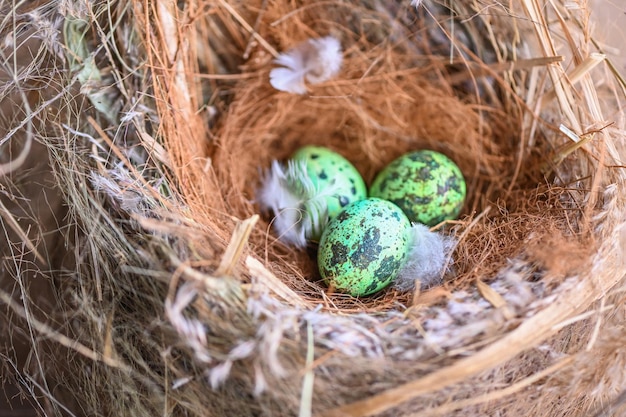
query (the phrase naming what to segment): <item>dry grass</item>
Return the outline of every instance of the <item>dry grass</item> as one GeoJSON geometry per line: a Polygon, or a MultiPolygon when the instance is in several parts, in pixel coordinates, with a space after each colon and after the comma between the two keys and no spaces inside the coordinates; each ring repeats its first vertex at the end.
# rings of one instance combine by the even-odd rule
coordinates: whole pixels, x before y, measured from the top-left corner
{"type": "Polygon", "coordinates": [[[4,36],[1,99],[11,109],[2,120],[2,186],[1,214],[7,239],[0,297],[10,337],[4,341],[5,377],[17,381],[47,415],[266,415],[270,416],[463,415],[565,415],[619,415],[624,390],[624,251],[626,247],[624,149],[624,79],[597,49],[587,3],[527,0],[514,5],[488,1],[454,2],[453,11],[433,0],[414,7],[397,2],[320,2],[303,5],[278,1],[237,2],[198,0],[179,5],[165,2],[34,2],[22,5],[0,3],[0,34],[4,36]],[[392,289],[363,300],[329,292],[319,281],[312,251],[297,251],[282,244],[271,232],[271,219],[259,215],[254,199],[261,170],[307,143],[326,145],[348,156],[368,182],[389,161],[411,149],[432,148],[452,156],[468,178],[469,196],[462,218],[439,228],[459,239],[451,273],[443,285],[422,293],[402,293],[392,289]],[[344,49],[344,65],[339,77],[315,87],[304,97],[273,91],[267,80],[273,57],[302,40],[329,34],[339,38],[344,49]],[[47,152],[54,185],[67,208],[58,212],[54,228],[31,231],[38,215],[14,209],[2,201],[21,201],[19,177],[34,146],[47,152]],[[24,267],[47,277],[45,296],[23,278],[24,267]],[[14,340],[29,344],[33,354],[21,357],[12,351],[14,340]],[[65,251],[55,251],[47,236],[63,241],[65,251]]]}

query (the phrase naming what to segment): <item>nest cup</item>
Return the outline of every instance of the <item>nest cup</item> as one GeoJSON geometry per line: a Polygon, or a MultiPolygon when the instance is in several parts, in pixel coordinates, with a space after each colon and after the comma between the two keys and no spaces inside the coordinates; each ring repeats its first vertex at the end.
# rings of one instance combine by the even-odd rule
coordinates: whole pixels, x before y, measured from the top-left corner
{"type": "MultiPolygon", "coordinates": [[[[52,67],[68,69],[50,75],[68,87],[33,98],[32,107],[49,109],[35,114],[38,141],[48,150],[56,185],[68,207],[67,228],[59,228],[69,254],[45,269],[55,292],[30,315],[34,298],[26,291],[21,303],[2,286],[12,331],[30,328],[47,339],[26,338],[36,352],[45,352],[45,373],[35,365],[8,368],[8,377],[23,380],[24,393],[53,412],[92,415],[239,415],[244,416],[493,415],[507,410],[511,415],[583,415],[619,412],[621,391],[626,386],[624,336],[624,248],[623,95],[624,82],[595,42],[587,8],[558,1],[544,7],[531,0],[514,5],[467,2],[374,2],[293,4],[289,2],[198,2],[183,5],[103,2],[51,10],[38,5],[36,16],[63,30],[63,38],[39,44],[52,67]],[[433,148],[457,162],[467,180],[468,196],[460,218],[435,227],[459,240],[443,285],[404,293],[391,288],[361,299],[329,292],[319,278],[313,250],[298,250],[284,245],[272,231],[270,215],[259,212],[256,196],[265,168],[309,144],[329,147],[352,161],[368,185],[386,164],[408,151],[433,148]],[[274,57],[300,42],[330,34],[341,41],[344,61],[339,75],[298,95],[277,91],[268,83],[274,57]]],[[[5,282],[20,282],[15,270],[5,282]]]]}

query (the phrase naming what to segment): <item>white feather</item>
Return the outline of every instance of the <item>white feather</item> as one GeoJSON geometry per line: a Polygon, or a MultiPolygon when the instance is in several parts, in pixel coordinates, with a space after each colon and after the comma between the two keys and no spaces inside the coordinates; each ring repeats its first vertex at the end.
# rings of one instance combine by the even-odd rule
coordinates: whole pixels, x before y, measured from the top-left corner
{"type": "Polygon", "coordinates": [[[413,290],[417,281],[421,282],[421,287],[427,288],[441,283],[450,259],[450,256],[456,245],[456,239],[439,233],[430,231],[428,227],[422,224],[414,223],[411,230],[412,238],[411,246],[407,262],[400,271],[394,283],[394,287],[402,291],[406,291],[413,290]]]}
{"type": "Polygon", "coordinates": [[[274,215],[273,226],[280,239],[286,243],[298,247],[305,247],[308,239],[312,236],[321,234],[328,221],[327,197],[335,195],[337,190],[332,186],[325,189],[318,189],[314,184],[308,174],[305,161],[296,162],[290,159],[285,166],[274,160],[270,169],[266,174],[258,193],[258,201],[262,211],[271,211],[274,215]]]}
{"type": "Polygon", "coordinates": [[[337,75],[341,67],[343,56],[339,40],[331,36],[317,39],[310,39],[281,54],[274,62],[282,67],[272,69],[270,73],[270,84],[278,90],[299,94],[303,94],[307,92],[305,80],[312,84],[321,83],[337,75]]]}
{"type": "Polygon", "coordinates": [[[278,161],[273,161],[270,169],[266,174],[262,185],[258,192],[258,201],[263,211],[271,211],[275,216],[273,222],[273,226],[281,240],[299,247],[306,246],[306,240],[304,234],[304,227],[298,225],[302,225],[302,208],[299,207],[299,198],[289,188],[288,172],[284,168],[278,161]]]}

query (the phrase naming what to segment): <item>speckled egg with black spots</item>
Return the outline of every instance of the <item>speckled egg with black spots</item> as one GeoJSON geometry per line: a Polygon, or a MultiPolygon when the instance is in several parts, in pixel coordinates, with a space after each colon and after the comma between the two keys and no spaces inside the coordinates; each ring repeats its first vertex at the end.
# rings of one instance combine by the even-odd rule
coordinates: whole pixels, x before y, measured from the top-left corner
{"type": "Polygon", "coordinates": [[[375,198],[370,198],[352,203],[346,207],[330,222],[322,235],[318,252],[318,264],[320,272],[326,283],[336,290],[358,297],[372,294],[384,288],[391,283],[405,263],[410,246],[410,222],[400,208],[388,201],[375,198]]]}
{"type": "Polygon", "coordinates": [[[378,174],[370,188],[370,196],[385,199],[394,203],[402,209],[411,222],[418,222],[429,226],[433,226],[443,221],[457,218],[463,206],[466,195],[466,184],[462,173],[458,166],[448,157],[440,153],[429,150],[422,150],[406,154],[393,161],[378,174]]]}
{"type": "MultiPolygon", "coordinates": [[[[305,164],[308,175],[319,195],[327,194],[325,198],[328,219],[332,219],[346,206],[352,202],[367,198],[367,188],[360,174],[351,162],[338,153],[327,148],[319,146],[309,145],[299,149],[292,155],[291,159],[305,164]]],[[[317,230],[311,238],[315,240],[319,239],[323,230],[317,230]]]]}

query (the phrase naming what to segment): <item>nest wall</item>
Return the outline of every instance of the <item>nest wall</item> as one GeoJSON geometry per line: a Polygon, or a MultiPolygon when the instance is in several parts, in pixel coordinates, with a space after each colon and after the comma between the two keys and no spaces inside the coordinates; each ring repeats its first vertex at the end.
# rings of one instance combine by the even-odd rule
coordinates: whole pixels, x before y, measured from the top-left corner
{"type": "MultiPolygon", "coordinates": [[[[3,303],[7,306],[9,331],[46,356],[43,363],[8,355],[7,377],[19,381],[28,396],[50,415],[308,415],[527,415],[587,415],[592,412],[619,413],[619,391],[624,389],[623,323],[624,177],[620,79],[605,62],[594,68],[587,8],[526,1],[517,6],[474,2],[407,4],[399,2],[197,2],[179,5],[162,2],[98,2],[88,5],[47,4],[11,10],[20,28],[49,27],[56,36],[38,43],[40,69],[46,61],[50,82],[42,86],[32,72],[6,85],[19,93],[25,85],[37,92],[26,105],[35,109],[26,136],[47,148],[56,186],[69,210],[56,235],[69,249],[62,259],[40,267],[54,294],[40,302],[35,286],[22,286],[16,299],[7,288],[21,279],[15,270],[3,277],[3,303]],[[255,195],[265,169],[307,143],[327,146],[350,158],[368,183],[389,161],[410,150],[429,148],[445,153],[458,163],[467,179],[469,196],[460,219],[438,229],[459,239],[452,270],[441,287],[404,294],[392,289],[362,300],[328,292],[319,280],[312,252],[289,249],[274,236],[269,215],[260,214],[255,195]],[[299,96],[276,91],[267,82],[275,55],[309,37],[336,35],[345,51],[341,75],[299,96]]],[[[8,119],[4,143],[10,139],[16,122],[8,119]]]]}

